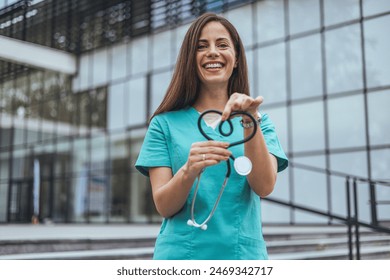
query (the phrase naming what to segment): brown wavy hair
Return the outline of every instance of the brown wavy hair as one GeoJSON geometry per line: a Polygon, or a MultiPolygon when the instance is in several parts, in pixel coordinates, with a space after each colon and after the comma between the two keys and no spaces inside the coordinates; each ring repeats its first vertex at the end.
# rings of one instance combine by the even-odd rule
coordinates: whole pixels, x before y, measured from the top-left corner
{"type": "Polygon", "coordinates": [[[222,24],[227,30],[232,38],[235,49],[237,60],[237,66],[234,70],[229,80],[228,91],[229,97],[233,92],[238,92],[250,95],[248,75],[248,70],[244,48],[239,35],[236,29],[228,20],[223,17],[213,13],[205,13],[196,19],[189,28],[184,38],[178,57],[172,78],[162,102],[156,110],[151,118],[157,115],[165,112],[178,110],[194,104],[199,95],[200,83],[196,68],[196,56],[198,43],[201,32],[204,26],[211,21],[216,21],[222,24]]]}

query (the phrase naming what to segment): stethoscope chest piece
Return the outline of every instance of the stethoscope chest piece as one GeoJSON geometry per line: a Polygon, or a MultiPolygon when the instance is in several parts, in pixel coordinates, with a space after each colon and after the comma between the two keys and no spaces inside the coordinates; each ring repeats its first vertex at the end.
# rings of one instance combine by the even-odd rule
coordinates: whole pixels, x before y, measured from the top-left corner
{"type": "Polygon", "coordinates": [[[234,161],[234,167],[236,171],[239,175],[245,176],[249,174],[251,172],[252,168],[252,164],[249,158],[245,156],[239,156],[241,157],[237,157],[234,161]]]}

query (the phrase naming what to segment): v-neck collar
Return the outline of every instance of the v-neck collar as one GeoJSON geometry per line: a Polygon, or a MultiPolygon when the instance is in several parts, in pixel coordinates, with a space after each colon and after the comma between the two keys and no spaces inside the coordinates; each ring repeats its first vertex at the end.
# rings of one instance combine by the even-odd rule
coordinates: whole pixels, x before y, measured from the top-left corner
{"type": "MultiPolygon", "coordinates": [[[[223,139],[227,139],[232,136],[233,136],[234,132],[234,130],[233,133],[233,134],[229,136],[223,136],[219,131],[219,124],[217,125],[215,129],[214,129],[208,125],[207,124],[203,118],[202,117],[201,124],[201,125],[205,133],[215,140],[224,141],[226,141],[223,139]]],[[[201,112],[197,111],[193,106],[190,106],[189,110],[190,110],[195,119],[195,125],[198,130],[198,126],[197,123],[201,112]]],[[[237,118],[235,118],[231,120],[233,125],[233,130],[236,125],[236,122],[238,122],[237,118]]]]}

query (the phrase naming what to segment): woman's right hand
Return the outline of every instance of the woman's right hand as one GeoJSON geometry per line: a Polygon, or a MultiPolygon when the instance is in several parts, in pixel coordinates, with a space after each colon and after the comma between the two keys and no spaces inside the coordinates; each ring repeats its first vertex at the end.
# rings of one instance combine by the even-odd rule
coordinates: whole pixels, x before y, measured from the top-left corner
{"type": "Polygon", "coordinates": [[[215,165],[224,160],[228,160],[231,153],[228,149],[229,144],[227,143],[215,141],[206,141],[202,142],[193,143],[190,150],[187,162],[181,167],[182,172],[178,172],[174,175],[172,175],[172,170],[168,167],[155,167],[149,169],[151,183],[154,201],[158,212],[164,217],[167,218],[172,216],[182,209],[183,205],[185,204],[195,179],[203,169],[209,166],[215,165]]]}
{"type": "Polygon", "coordinates": [[[200,142],[193,143],[190,150],[188,159],[186,163],[183,167],[183,172],[191,178],[195,179],[201,172],[206,167],[218,164],[219,162],[228,160],[231,154],[231,151],[227,150],[229,143],[216,141],[206,141],[200,142]]]}

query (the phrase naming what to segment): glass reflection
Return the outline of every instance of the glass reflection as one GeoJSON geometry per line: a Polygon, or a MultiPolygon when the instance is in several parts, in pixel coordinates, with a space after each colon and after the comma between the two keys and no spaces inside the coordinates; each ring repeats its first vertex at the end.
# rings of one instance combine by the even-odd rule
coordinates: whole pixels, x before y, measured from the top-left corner
{"type": "Polygon", "coordinates": [[[261,107],[260,111],[263,113],[267,113],[274,124],[276,129],[279,140],[282,146],[285,153],[288,153],[288,140],[287,113],[287,109],[285,108],[274,108],[270,109],[266,108],[262,109],[261,107]]]}
{"type": "Polygon", "coordinates": [[[254,26],[253,23],[252,10],[252,6],[248,5],[243,7],[239,9],[232,10],[225,13],[224,16],[229,19],[229,20],[236,28],[239,34],[243,43],[244,47],[249,46],[253,44],[253,30],[254,26]]]}
{"type": "Polygon", "coordinates": [[[110,86],[109,90],[108,99],[108,129],[112,130],[113,129],[125,128],[125,99],[124,94],[125,92],[124,83],[114,84],[114,85],[110,86]]]}
{"type": "Polygon", "coordinates": [[[161,102],[166,92],[166,90],[168,86],[171,79],[171,73],[169,72],[163,72],[165,73],[161,73],[153,75],[151,81],[151,112],[154,112],[157,108],[158,106],[161,102]]]}
{"type": "MultiPolygon", "coordinates": [[[[268,202],[264,200],[261,203],[262,221],[265,223],[288,223],[290,218],[290,209],[277,205],[268,202]]],[[[276,184],[273,193],[271,194],[271,198],[274,197],[286,201],[290,201],[290,196],[289,181],[288,183],[289,177],[289,168],[278,175],[276,184]]]]}
{"type": "Polygon", "coordinates": [[[325,46],[326,52],[327,81],[328,94],[361,89],[363,85],[362,78],[362,59],[361,50],[360,29],[358,24],[356,24],[325,32],[326,42],[325,46]]]}
{"type": "Polygon", "coordinates": [[[331,176],[330,182],[331,186],[331,204],[332,212],[335,214],[347,216],[346,198],[347,196],[346,197],[345,181],[346,179],[341,177],[331,176]]]}
{"type": "MultiPolygon", "coordinates": [[[[151,38],[151,39],[153,43],[153,48],[152,57],[153,69],[157,69],[162,67],[166,67],[170,65],[171,61],[170,57],[171,51],[170,52],[171,46],[171,31],[167,31],[156,34],[154,34],[151,38]]],[[[141,63],[145,63],[145,60],[144,62],[141,63]]]]}
{"type": "Polygon", "coordinates": [[[120,78],[124,78],[127,74],[127,58],[128,60],[127,52],[127,48],[128,48],[127,44],[119,44],[121,45],[114,46],[111,50],[112,67],[111,68],[111,80],[115,80],[120,78]]]}
{"type": "MultiPolygon", "coordinates": [[[[388,170],[389,165],[390,167],[390,149],[379,149],[377,150],[371,150],[370,153],[371,163],[372,179],[375,180],[389,181],[388,170]]],[[[384,186],[378,183],[375,188],[376,195],[376,199],[381,202],[377,205],[377,209],[378,217],[379,221],[386,221],[390,219],[390,205],[386,203],[390,200],[390,189],[388,186],[384,186]]]]}
{"type": "MultiPolygon", "coordinates": [[[[295,168],[293,172],[294,172],[294,201],[298,204],[303,205],[314,208],[319,210],[320,209],[324,210],[328,209],[327,202],[327,196],[326,175],[324,174],[308,171],[295,168]]],[[[295,215],[296,219],[296,222],[311,222],[318,221],[319,217],[314,215],[310,215],[302,212],[296,211],[295,215]]]]}
{"type": "Polygon", "coordinates": [[[320,5],[319,0],[291,0],[287,3],[289,3],[289,22],[290,34],[293,34],[303,32],[310,30],[320,28],[320,5]]]}
{"type": "Polygon", "coordinates": [[[370,145],[388,145],[390,142],[390,113],[388,109],[388,105],[390,104],[390,90],[386,90],[388,91],[374,92],[368,95],[368,105],[369,125],[369,129],[370,145]]]}
{"type": "Polygon", "coordinates": [[[368,16],[386,12],[390,11],[390,1],[386,0],[366,0],[364,1],[363,2],[363,13],[365,17],[368,16]]]}
{"type": "Polygon", "coordinates": [[[390,155],[390,149],[380,149],[376,150],[370,150],[371,165],[372,179],[375,180],[385,180],[389,181],[389,177],[390,155]]]}
{"type": "Polygon", "coordinates": [[[314,167],[322,169],[325,169],[326,167],[325,155],[321,155],[317,156],[313,155],[314,156],[298,156],[293,158],[293,162],[308,166],[314,167]]]}
{"type": "Polygon", "coordinates": [[[148,69],[149,58],[148,53],[148,48],[149,42],[147,37],[141,37],[143,38],[136,39],[130,42],[128,46],[131,59],[131,74],[133,75],[142,73],[146,73],[148,69]]]}
{"type": "Polygon", "coordinates": [[[356,152],[330,154],[330,169],[348,174],[352,176],[354,175],[367,178],[368,176],[367,157],[367,153],[364,151],[360,152],[356,152]]]}
{"type": "Polygon", "coordinates": [[[258,95],[262,95],[266,101],[269,103],[286,101],[286,73],[285,66],[286,68],[285,55],[285,43],[259,49],[258,50],[258,74],[259,72],[258,80],[258,84],[259,90],[258,95]]]}
{"type": "Polygon", "coordinates": [[[290,41],[291,43],[291,86],[292,98],[295,99],[322,95],[322,74],[321,51],[321,46],[320,35],[314,35],[290,41]]]}
{"type": "Polygon", "coordinates": [[[316,150],[323,150],[325,142],[324,121],[323,105],[322,102],[315,102],[307,104],[297,105],[292,106],[292,115],[293,147],[294,152],[316,150]]]}
{"type": "Polygon", "coordinates": [[[364,22],[365,40],[366,65],[367,81],[367,87],[387,86],[390,85],[390,51],[389,53],[390,45],[390,38],[388,35],[388,26],[390,26],[390,15],[366,21],[364,22]]]}
{"type": "Polygon", "coordinates": [[[352,20],[359,18],[360,14],[359,0],[345,0],[341,1],[337,0],[324,0],[325,25],[329,25],[336,24],[347,21],[352,20]]]}
{"type": "Polygon", "coordinates": [[[329,144],[330,148],[344,148],[349,147],[364,146],[366,145],[365,136],[366,129],[365,128],[364,105],[363,94],[358,94],[358,95],[340,98],[332,99],[328,101],[329,137],[329,144]]]}
{"type": "Polygon", "coordinates": [[[285,24],[283,19],[285,18],[284,13],[284,0],[266,0],[264,1],[259,1],[256,3],[257,17],[258,24],[256,25],[258,42],[264,42],[269,41],[274,39],[283,38],[285,35],[285,24]]]}
{"type": "Polygon", "coordinates": [[[123,104],[127,104],[126,108],[126,121],[127,119],[126,125],[129,126],[143,124],[147,122],[146,110],[147,110],[146,98],[147,94],[146,89],[146,79],[143,77],[137,79],[133,79],[128,82],[126,89],[125,98],[126,102],[123,104]]]}

